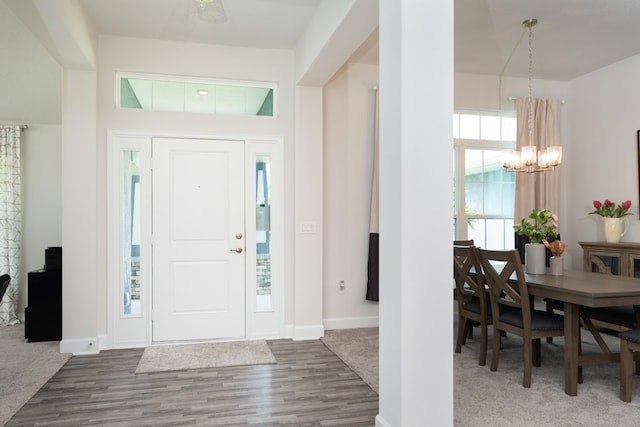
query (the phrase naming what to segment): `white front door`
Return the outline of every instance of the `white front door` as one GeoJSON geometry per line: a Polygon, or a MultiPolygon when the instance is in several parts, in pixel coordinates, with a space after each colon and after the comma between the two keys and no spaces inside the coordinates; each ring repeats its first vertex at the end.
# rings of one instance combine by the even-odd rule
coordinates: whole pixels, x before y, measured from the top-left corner
{"type": "Polygon", "coordinates": [[[153,168],[152,172],[153,202],[153,341],[200,340],[241,337],[245,336],[244,146],[244,141],[232,141],[168,138],[152,138],[153,168]]]}

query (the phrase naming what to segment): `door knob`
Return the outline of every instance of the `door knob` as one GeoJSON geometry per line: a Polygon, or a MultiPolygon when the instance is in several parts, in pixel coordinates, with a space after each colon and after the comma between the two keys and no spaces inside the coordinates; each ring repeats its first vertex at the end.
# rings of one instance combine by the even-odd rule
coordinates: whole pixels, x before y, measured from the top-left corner
{"type": "Polygon", "coordinates": [[[230,249],[230,252],[242,253],[243,252],[243,248],[238,248],[234,249],[230,249]]]}
{"type": "Polygon", "coordinates": [[[243,235],[242,233],[236,233],[235,237],[239,240],[242,239],[243,235]]]}

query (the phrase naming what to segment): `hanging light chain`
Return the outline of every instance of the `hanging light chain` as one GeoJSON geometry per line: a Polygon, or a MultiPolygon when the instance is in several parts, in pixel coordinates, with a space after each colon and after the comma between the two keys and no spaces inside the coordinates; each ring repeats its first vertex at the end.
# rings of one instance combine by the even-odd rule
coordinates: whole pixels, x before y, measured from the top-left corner
{"type": "Polygon", "coordinates": [[[522,147],[520,152],[513,150],[509,150],[503,153],[502,165],[508,171],[517,173],[522,172],[530,173],[551,171],[562,162],[562,148],[558,146],[549,147],[544,150],[538,150],[534,144],[533,137],[533,102],[532,87],[533,65],[533,40],[532,27],[538,23],[537,19],[533,18],[522,21],[522,26],[528,28],[529,34],[529,45],[528,92],[528,102],[529,106],[528,115],[528,126],[529,138],[528,145],[522,147]]]}
{"type": "Polygon", "coordinates": [[[527,26],[529,30],[529,53],[528,83],[529,99],[528,124],[529,138],[529,144],[533,144],[533,110],[532,87],[533,61],[532,47],[533,41],[532,27],[537,24],[537,19],[529,19],[524,22],[523,25],[527,26]]]}

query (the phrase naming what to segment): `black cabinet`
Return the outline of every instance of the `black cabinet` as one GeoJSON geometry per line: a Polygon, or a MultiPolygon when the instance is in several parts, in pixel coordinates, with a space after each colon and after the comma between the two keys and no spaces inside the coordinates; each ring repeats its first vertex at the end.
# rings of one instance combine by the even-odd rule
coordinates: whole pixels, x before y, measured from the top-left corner
{"type": "Polygon", "coordinates": [[[62,339],[62,270],[36,270],[28,273],[28,295],[27,306],[25,309],[25,337],[29,342],[44,341],[56,341],[62,339]]]}

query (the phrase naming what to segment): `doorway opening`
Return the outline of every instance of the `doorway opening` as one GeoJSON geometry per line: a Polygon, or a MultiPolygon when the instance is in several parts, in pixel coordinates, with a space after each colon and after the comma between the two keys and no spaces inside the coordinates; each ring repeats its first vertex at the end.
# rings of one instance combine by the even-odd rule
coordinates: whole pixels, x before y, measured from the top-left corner
{"type": "Polygon", "coordinates": [[[162,135],[114,131],[109,133],[110,149],[108,159],[109,259],[108,264],[110,341],[116,347],[146,346],[154,342],[169,341],[274,338],[284,335],[282,139],[224,139],[205,137],[162,135]]]}

